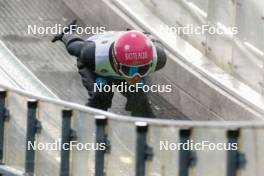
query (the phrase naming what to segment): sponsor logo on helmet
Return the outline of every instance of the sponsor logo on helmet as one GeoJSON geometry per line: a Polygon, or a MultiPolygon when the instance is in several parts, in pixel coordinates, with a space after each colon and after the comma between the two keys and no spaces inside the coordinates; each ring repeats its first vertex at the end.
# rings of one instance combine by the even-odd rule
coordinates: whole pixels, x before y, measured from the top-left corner
{"type": "Polygon", "coordinates": [[[134,53],[126,53],[125,55],[125,59],[128,60],[137,60],[144,59],[148,58],[148,53],[146,52],[142,52],[138,53],[132,52],[134,53]]]}

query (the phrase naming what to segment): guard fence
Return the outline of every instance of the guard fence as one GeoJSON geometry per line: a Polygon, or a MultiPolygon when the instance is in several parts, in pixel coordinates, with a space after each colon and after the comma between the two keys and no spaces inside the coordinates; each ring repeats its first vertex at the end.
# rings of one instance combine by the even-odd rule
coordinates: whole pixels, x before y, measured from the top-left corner
{"type": "Polygon", "coordinates": [[[253,176],[259,176],[264,174],[263,164],[264,138],[264,122],[210,122],[176,121],[128,117],[114,114],[79,105],[32,94],[17,89],[1,86],[0,95],[0,175],[50,175],[73,176],[92,175],[101,176],[105,175],[116,176],[128,176],[132,175],[141,176],[147,175],[154,176],[170,176],[174,175],[185,176],[234,176],[238,175],[253,176]]]}

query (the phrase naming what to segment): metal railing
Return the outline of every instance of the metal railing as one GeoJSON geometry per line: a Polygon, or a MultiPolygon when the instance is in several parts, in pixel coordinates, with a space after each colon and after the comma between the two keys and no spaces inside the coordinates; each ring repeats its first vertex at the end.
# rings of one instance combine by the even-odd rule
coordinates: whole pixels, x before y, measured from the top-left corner
{"type": "Polygon", "coordinates": [[[146,119],[121,116],[79,105],[32,94],[17,89],[1,86],[0,94],[0,175],[9,172],[14,174],[12,169],[28,175],[94,175],[99,176],[108,175],[125,176],[134,175],[138,176],[149,175],[177,175],[181,176],[194,175],[235,176],[238,172],[247,175],[263,175],[264,171],[262,158],[264,147],[264,122],[194,122],[146,119]],[[207,148],[203,150],[194,150],[181,148],[175,149],[176,144],[190,141],[196,144],[205,141],[215,144],[221,143],[226,144],[238,143],[238,150],[211,150],[207,148]],[[51,148],[65,145],[71,142],[78,144],[88,144],[90,150],[81,150],[81,145],[68,150],[61,148],[51,148]],[[29,143],[33,145],[36,141],[37,150],[28,150],[29,143]],[[98,150],[97,144],[105,144],[103,150],[98,150]]]}

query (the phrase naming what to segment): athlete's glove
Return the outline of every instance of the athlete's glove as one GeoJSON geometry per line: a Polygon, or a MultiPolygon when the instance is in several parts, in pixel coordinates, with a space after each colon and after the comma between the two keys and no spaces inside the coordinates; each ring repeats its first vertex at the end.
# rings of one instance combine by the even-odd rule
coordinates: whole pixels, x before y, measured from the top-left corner
{"type": "Polygon", "coordinates": [[[72,21],[65,29],[61,34],[57,34],[52,40],[53,43],[59,40],[61,41],[65,33],[66,33],[72,30],[76,29],[77,25],[76,27],[77,20],[76,19],[72,21]]]}

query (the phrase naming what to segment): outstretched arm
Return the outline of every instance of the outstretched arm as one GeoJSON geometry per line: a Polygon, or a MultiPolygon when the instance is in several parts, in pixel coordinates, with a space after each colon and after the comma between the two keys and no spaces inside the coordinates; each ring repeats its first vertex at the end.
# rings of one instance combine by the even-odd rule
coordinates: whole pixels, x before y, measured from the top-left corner
{"type": "Polygon", "coordinates": [[[62,42],[65,44],[66,48],[69,53],[70,54],[79,58],[84,45],[84,40],[78,36],[76,35],[69,34],[65,34],[62,38],[62,42]]]}
{"type": "Polygon", "coordinates": [[[73,20],[65,29],[62,33],[56,35],[52,40],[53,43],[57,41],[61,41],[65,44],[66,48],[71,55],[78,57],[80,56],[80,51],[81,53],[82,46],[84,42],[79,36],[71,34],[76,29],[77,25],[76,26],[77,20],[73,20]]]}

